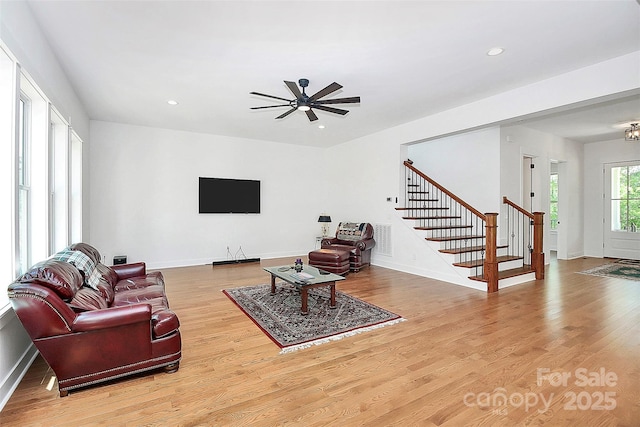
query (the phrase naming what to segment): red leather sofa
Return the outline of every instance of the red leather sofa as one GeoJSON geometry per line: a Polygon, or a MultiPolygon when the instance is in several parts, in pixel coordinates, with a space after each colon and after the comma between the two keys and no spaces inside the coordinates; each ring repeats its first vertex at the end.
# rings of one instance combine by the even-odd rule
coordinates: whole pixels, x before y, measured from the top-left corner
{"type": "Polygon", "coordinates": [[[171,311],[166,297],[164,280],[161,272],[147,272],[144,263],[127,264],[110,267],[101,264],[99,251],[86,243],[78,243],[35,265],[8,287],[8,292],[12,306],[38,350],[57,377],[60,396],[66,396],[70,390],[162,367],[167,372],[177,372],[181,358],[181,340],[178,317],[171,311]]]}
{"type": "Polygon", "coordinates": [[[371,255],[371,251],[375,244],[373,237],[374,231],[371,223],[358,223],[340,222],[337,228],[335,237],[331,238],[324,238],[321,242],[321,248],[348,251],[349,255],[350,270],[356,272],[360,271],[363,267],[370,265],[371,255]]]}

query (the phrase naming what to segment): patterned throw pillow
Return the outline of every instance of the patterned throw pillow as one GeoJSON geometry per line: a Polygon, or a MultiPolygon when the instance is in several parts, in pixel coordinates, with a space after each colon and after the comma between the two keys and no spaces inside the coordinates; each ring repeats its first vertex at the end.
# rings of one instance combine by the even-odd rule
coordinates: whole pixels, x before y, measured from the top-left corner
{"type": "Polygon", "coordinates": [[[51,258],[54,259],[67,262],[73,265],[84,274],[84,281],[86,285],[94,289],[98,290],[98,286],[100,283],[100,275],[93,260],[83,253],[79,251],[63,250],[53,255],[51,258]]]}
{"type": "Polygon", "coordinates": [[[350,241],[357,241],[362,239],[363,229],[366,223],[352,223],[344,222],[339,224],[338,229],[336,236],[339,240],[350,241]]]}

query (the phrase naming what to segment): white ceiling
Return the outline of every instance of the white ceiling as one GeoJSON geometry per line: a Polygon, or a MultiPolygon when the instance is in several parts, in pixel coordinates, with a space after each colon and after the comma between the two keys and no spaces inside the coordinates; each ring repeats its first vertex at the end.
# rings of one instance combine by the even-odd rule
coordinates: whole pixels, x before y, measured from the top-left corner
{"type": "MultiPolygon", "coordinates": [[[[369,134],[559,74],[640,50],[640,6],[635,0],[567,1],[244,1],[177,1],[27,0],[92,119],[306,145],[329,146],[369,134]],[[296,81],[300,78],[309,78],[309,95],[335,81],[343,85],[343,89],[325,98],[361,96],[361,104],[334,105],[351,111],[344,117],[316,110],[319,120],[310,124],[304,113],[298,111],[281,120],[274,119],[288,108],[253,110],[249,107],[280,103],[249,94],[252,90],[284,98],[293,98],[282,80],[296,81]],[[485,51],[495,46],[505,47],[503,55],[489,58],[485,51]],[[169,99],[178,100],[179,106],[167,105],[169,99]]],[[[640,96],[607,105],[609,133],[614,123],[640,118],[640,96]]],[[[605,125],[602,113],[590,114],[587,119],[567,116],[560,122],[566,125],[569,118],[586,121],[586,126],[605,125]]],[[[571,132],[551,122],[558,132],[571,132]]]]}

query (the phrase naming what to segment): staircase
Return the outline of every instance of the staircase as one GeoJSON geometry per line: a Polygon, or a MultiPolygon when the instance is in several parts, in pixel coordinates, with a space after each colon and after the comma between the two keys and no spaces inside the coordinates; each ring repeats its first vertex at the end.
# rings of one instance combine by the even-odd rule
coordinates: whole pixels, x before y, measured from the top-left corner
{"type": "Polygon", "coordinates": [[[406,162],[406,190],[405,207],[396,208],[402,215],[403,220],[410,221],[417,233],[424,234],[427,241],[432,242],[438,252],[448,259],[453,267],[464,269],[469,280],[487,282],[487,292],[494,292],[508,280],[522,282],[543,277],[544,267],[544,255],[539,253],[542,249],[542,212],[538,219],[540,240],[536,255],[532,243],[534,234],[533,227],[535,215],[525,211],[505,198],[503,203],[506,207],[505,238],[499,244],[497,235],[498,213],[483,214],[414,167],[411,162],[406,162]]]}

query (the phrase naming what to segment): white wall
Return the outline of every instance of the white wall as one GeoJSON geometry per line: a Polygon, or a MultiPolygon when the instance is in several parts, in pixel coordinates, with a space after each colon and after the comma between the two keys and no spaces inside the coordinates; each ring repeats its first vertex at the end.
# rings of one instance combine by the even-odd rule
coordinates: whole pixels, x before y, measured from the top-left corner
{"type": "Polygon", "coordinates": [[[326,210],[324,203],[331,188],[327,185],[325,177],[327,173],[324,150],[317,148],[112,123],[93,121],[91,125],[90,190],[91,244],[99,249],[110,264],[114,255],[128,255],[128,261],[145,261],[150,268],[203,264],[227,259],[227,245],[233,255],[241,248],[248,258],[269,258],[305,254],[314,248],[316,236],[320,234],[319,215],[326,210]],[[261,214],[198,214],[198,180],[199,176],[261,180],[261,214]]]}
{"type": "MultiPolygon", "coordinates": [[[[582,214],[583,206],[583,144],[522,126],[505,126],[502,130],[501,189],[503,195],[523,206],[522,184],[520,178],[522,174],[522,156],[532,157],[535,166],[533,178],[532,189],[535,194],[532,211],[548,212],[551,165],[552,160],[560,162],[559,209],[559,223],[558,258],[575,258],[583,255],[584,227],[582,214]]],[[[545,259],[549,261],[550,221],[549,215],[545,215],[544,237],[545,245],[545,259]]]]}
{"type": "Polygon", "coordinates": [[[414,162],[414,166],[478,210],[483,213],[494,212],[499,212],[501,202],[500,185],[500,130],[498,126],[437,139],[422,143],[409,146],[408,151],[408,157],[414,162]]]}
{"type": "Polygon", "coordinates": [[[622,140],[615,140],[586,144],[584,148],[584,225],[585,229],[584,252],[586,256],[603,257],[604,231],[603,217],[605,208],[603,196],[604,192],[604,179],[603,172],[605,164],[630,161],[640,161],[640,142],[626,142],[622,140]]]}

